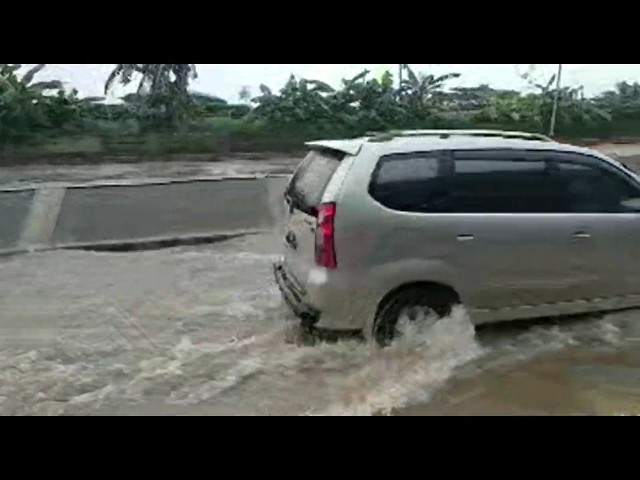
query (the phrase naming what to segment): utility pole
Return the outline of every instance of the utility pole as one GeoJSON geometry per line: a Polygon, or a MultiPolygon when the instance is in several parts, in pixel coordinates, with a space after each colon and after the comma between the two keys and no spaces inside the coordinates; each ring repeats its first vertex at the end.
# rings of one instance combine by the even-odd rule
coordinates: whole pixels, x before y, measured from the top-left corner
{"type": "Polygon", "coordinates": [[[562,64],[559,64],[558,67],[556,87],[555,95],[554,100],[550,126],[550,131],[549,136],[553,136],[555,133],[556,120],[559,100],[560,90],[561,84],[562,68],[562,64]]]}

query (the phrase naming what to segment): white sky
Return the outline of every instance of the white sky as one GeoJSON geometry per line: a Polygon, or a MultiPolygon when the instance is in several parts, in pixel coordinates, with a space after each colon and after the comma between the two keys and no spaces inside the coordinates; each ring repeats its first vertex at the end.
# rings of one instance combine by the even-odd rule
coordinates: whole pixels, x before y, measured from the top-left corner
{"type": "MultiPolygon", "coordinates": [[[[197,64],[199,77],[192,85],[192,90],[213,94],[231,101],[237,101],[241,86],[249,86],[253,95],[258,94],[258,87],[262,82],[275,91],[282,87],[291,73],[301,77],[318,79],[337,86],[342,78],[353,76],[366,68],[379,75],[387,66],[395,73],[398,64],[197,64]]],[[[414,70],[438,74],[450,72],[462,73],[461,79],[450,82],[450,86],[473,86],[485,83],[497,88],[526,89],[527,85],[518,75],[529,68],[531,64],[410,64],[414,70]]],[[[610,88],[618,81],[640,81],[640,64],[565,64],[563,84],[576,86],[583,85],[588,95],[601,92],[610,88]]],[[[69,86],[77,88],[82,96],[101,96],[105,79],[115,64],[49,64],[37,79],[43,80],[55,78],[67,82],[69,86]]],[[[549,64],[536,64],[534,76],[542,82],[555,72],[557,65],[549,64]]],[[[123,89],[115,90],[115,96],[122,95],[123,89]]]]}

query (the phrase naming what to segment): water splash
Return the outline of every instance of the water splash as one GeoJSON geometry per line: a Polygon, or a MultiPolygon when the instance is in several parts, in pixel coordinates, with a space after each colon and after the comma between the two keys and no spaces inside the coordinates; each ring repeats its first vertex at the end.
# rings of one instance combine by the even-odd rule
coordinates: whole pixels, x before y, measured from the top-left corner
{"type": "Polygon", "coordinates": [[[448,317],[433,324],[426,322],[399,322],[400,337],[390,347],[383,349],[371,348],[363,358],[362,368],[349,378],[342,380],[341,393],[343,400],[329,406],[321,415],[360,415],[389,414],[393,409],[405,407],[411,403],[427,401],[436,389],[452,376],[457,367],[479,357],[484,352],[476,340],[473,326],[467,313],[462,308],[458,308],[448,317]]]}

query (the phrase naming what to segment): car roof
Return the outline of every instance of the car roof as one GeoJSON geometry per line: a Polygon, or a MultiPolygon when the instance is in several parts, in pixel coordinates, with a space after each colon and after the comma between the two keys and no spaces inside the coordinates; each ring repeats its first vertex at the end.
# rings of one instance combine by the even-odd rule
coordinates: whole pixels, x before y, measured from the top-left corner
{"type": "Polygon", "coordinates": [[[543,135],[524,132],[518,132],[494,130],[410,130],[408,131],[387,132],[351,139],[313,141],[306,144],[311,148],[324,148],[339,151],[352,156],[358,155],[363,148],[379,156],[412,152],[439,150],[476,150],[489,149],[548,150],[586,154],[619,166],[619,163],[595,150],[557,142],[543,135]]]}

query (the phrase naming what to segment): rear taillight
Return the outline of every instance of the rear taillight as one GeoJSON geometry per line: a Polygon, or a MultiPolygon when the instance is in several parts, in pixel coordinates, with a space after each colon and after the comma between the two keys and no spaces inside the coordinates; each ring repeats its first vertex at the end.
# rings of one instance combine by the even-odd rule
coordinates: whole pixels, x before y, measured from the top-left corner
{"type": "Polygon", "coordinates": [[[335,235],[335,227],[336,203],[324,203],[319,206],[317,210],[317,215],[315,239],[315,259],[317,265],[330,269],[335,269],[337,266],[334,237],[335,235]]]}

